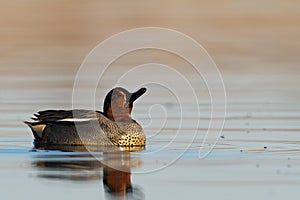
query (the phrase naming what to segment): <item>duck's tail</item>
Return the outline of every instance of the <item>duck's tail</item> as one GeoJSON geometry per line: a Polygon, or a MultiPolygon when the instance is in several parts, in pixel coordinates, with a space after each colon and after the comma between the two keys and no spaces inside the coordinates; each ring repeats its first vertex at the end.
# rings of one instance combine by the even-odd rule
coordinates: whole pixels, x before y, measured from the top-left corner
{"type": "Polygon", "coordinates": [[[25,125],[26,123],[32,131],[34,136],[36,140],[40,140],[42,139],[44,134],[43,134],[45,129],[47,125],[46,124],[42,124],[38,122],[32,122],[24,121],[25,125]]]}

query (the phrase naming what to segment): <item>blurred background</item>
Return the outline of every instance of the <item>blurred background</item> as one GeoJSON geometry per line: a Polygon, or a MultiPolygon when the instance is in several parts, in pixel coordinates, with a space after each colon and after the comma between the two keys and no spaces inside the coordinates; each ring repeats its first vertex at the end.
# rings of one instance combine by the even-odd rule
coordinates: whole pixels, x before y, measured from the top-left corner
{"type": "MultiPolygon", "coordinates": [[[[192,37],[204,47],[215,61],[223,77],[228,97],[229,103],[241,98],[254,102],[272,102],[287,103],[298,102],[299,97],[300,69],[300,39],[300,2],[291,0],[287,1],[277,0],[248,1],[230,0],[196,1],[192,0],[182,1],[175,0],[153,1],[106,1],[60,0],[49,1],[29,0],[25,2],[20,0],[2,0],[0,10],[0,110],[2,114],[11,114],[11,118],[6,115],[0,123],[2,128],[13,126],[25,119],[33,112],[41,109],[52,108],[71,108],[72,89],[76,73],[83,60],[94,47],[102,41],[112,35],[128,29],[151,26],[169,28],[182,32],[192,37]],[[12,114],[11,108],[16,108],[16,113],[12,114]]],[[[104,90],[103,95],[108,91],[104,90]]]]}

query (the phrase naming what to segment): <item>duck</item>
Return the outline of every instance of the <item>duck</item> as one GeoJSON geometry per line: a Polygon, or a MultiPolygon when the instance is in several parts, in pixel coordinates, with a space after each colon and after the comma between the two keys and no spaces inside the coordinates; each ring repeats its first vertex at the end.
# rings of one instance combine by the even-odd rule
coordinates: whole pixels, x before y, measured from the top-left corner
{"type": "Polygon", "coordinates": [[[101,111],[79,109],[71,110],[46,110],[40,111],[34,114],[33,121],[24,121],[24,123],[28,125],[32,132],[34,137],[34,145],[37,147],[48,145],[70,145],[74,146],[79,145],[90,145],[126,147],[145,146],[146,138],[142,126],[131,117],[134,102],[146,92],[146,88],[142,88],[132,93],[121,87],[116,87],[109,91],[105,98],[103,106],[103,112],[101,111]]]}

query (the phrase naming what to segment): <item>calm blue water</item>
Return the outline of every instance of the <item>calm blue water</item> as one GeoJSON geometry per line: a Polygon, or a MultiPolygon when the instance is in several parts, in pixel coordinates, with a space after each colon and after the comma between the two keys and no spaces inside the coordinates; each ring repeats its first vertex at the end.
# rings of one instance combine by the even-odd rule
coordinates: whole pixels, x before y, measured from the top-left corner
{"type": "MultiPolygon", "coordinates": [[[[160,136],[150,139],[147,145],[147,149],[139,152],[126,153],[84,152],[65,152],[57,150],[38,150],[33,147],[31,137],[21,138],[1,138],[0,143],[0,149],[1,199],[27,199],[36,198],[51,199],[55,198],[62,199],[113,199],[117,198],[138,199],[172,199],[193,198],[198,196],[209,197],[216,199],[226,195],[225,199],[236,198],[242,195],[246,195],[246,200],[255,197],[259,199],[279,199],[284,197],[297,195],[300,182],[300,161],[299,157],[300,151],[299,136],[294,132],[287,132],[252,131],[248,132],[240,131],[224,131],[224,135],[211,153],[204,159],[198,159],[200,147],[209,148],[209,144],[202,144],[199,135],[187,151],[184,136],[175,144],[165,147],[159,151],[155,151],[172,140],[172,133],[162,131],[160,136]],[[176,156],[183,154],[180,158],[176,156]]],[[[25,128],[21,130],[30,135],[30,131],[25,128]]]]}

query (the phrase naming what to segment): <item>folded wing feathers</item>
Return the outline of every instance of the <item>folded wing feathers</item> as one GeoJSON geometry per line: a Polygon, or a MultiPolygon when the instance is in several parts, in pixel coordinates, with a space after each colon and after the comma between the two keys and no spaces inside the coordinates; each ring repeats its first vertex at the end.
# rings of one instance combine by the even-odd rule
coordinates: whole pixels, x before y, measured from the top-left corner
{"type": "Polygon", "coordinates": [[[102,113],[98,111],[86,110],[47,110],[43,111],[39,111],[39,112],[34,114],[35,117],[30,118],[34,120],[34,121],[38,121],[42,122],[42,121],[46,122],[65,121],[76,121],[81,120],[86,121],[92,119],[96,119],[99,114],[101,114],[102,113]]]}

